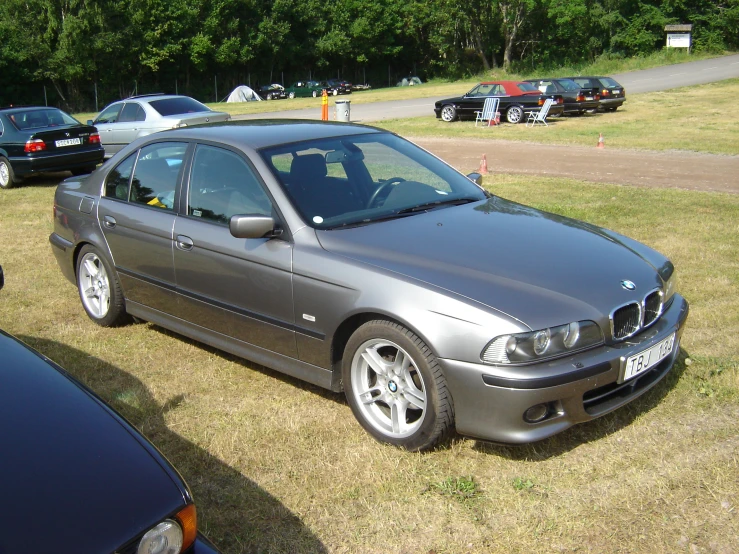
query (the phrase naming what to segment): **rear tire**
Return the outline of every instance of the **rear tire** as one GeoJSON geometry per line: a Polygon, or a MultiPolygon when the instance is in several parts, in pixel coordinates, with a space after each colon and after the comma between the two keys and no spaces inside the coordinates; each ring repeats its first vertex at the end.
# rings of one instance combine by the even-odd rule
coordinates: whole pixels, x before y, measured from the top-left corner
{"type": "Polygon", "coordinates": [[[316,92],[315,89],[312,93],[312,95],[315,99],[318,95],[317,90],[316,92]]]}
{"type": "Polygon", "coordinates": [[[22,180],[17,178],[9,161],[4,157],[0,155],[0,188],[7,189],[13,188],[17,184],[22,180]]]}
{"type": "Polygon", "coordinates": [[[290,92],[288,95],[289,99],[294,99],[295,97],[295,92],[290,92]]]}
{"type": "Polygon", "coordinates": [[[512,124],[516,124],[522,122],[524,118],[524,113],[523,109],[519,106],[510,106],[506,112],[506,121],[512,124]]]}
{"type": "Polygon", "coordinates": [[[342,363],[342,376],[346,398],[356,418],[365,430],[377,440],[413,451],[428,450],[440,443],[453,429],[454,413],[451,395],[447,388],[445,377],[435,356],[424,342],[410,330],[397,323],[385,320],[374,320],[366,323],[356,330],[347,343],[342,363]]]}
{"type": "Polygon", "coordinates": [[[92,321],[103,327],[113,327],[128,322],[128,315],[126,314],[124,298],[117,274],[108,262],[94,246],[87,244],[81,250],[78,257],[76,274],[79,294],[84,309],[92,321]]]}

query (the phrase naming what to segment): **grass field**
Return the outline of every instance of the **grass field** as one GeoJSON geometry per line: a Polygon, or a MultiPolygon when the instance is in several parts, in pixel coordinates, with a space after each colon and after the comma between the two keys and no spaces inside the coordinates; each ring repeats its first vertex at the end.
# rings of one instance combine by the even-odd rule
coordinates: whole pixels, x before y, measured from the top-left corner
{"type": "Polygon", "coordinates": [[[645,396],[615,413],[531,446],[512,448],[457,437],[441,449],[425,454],[412,454],[374,442],[355,421],[344,398],[195,343],[150,324],[134,324],[116,329],[97,328],[83,313],[75,287],[62,278],[48,244],[55,179],[35,179],[24,187],[0,192],[0,262],[5,270],[6,286],[0,293],[0,325],[67,368],[123,413],[159,447],[188,480],[199,506],[200,528],[227,553],[491,553],[571,552],[614,553],[739,553],[739,195],[623,187],[557,179],[539,179],[533,188],[530,177],[488,176],[485,185],[501,196],[610,227],[647,243],[670,256],[678,269],[681,291],[692,304],[679,362],[667,380],[645,396]]]}

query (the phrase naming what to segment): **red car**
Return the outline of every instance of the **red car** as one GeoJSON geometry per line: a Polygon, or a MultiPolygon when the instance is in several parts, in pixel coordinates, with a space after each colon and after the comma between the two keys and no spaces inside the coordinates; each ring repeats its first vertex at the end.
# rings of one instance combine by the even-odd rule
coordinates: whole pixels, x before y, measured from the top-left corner
{"type": "Polygon", "coordinates": [[[450,98],[436,102],[434,110],[437,117],[447,122],[465,118],[474,119],[477,111],[482,111],[486,97],[500,97],[499,112],[510,123],[524,122],[529,113],[538,111],[548,97],[556,101],[550,108],[549,115],[554,116],[563,114],[564,102],[562,95],[552,94],[544,94],[533,84],[521,81],[493,81],[483,82],[477,85],[462,97],[450,98]]]}

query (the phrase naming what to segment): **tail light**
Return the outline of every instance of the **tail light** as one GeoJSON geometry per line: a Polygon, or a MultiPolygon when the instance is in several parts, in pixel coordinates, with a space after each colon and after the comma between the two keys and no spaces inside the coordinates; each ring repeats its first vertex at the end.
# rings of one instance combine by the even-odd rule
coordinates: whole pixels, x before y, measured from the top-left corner
{"type": "Polygon", "coordinates": [[[100,144],[101,140],[100,139],[100,135],[97,133],[91,133],[89,137],[89,143],[92,144],[100,144]]]}
{"type": "Polygon", "coordinates": [[[585,96],[581,93],[579,93],[576,100],[579,102],[584,102],[585,100],[585,96]]]}
{"type": "Polygon", "coordinates": [[[24,151],[27,153],[37,152],[45,150],[46,146],[45,142],[41,139],[29,139],[25,144],[24,151]]]}
{"type": "Polygon", "coordinates": [[[607,89],[603,89],[602,92],[602,96],[605,97],[609,96],[610,95],[610,91],[607,89]]]}
{"type": "Polygon", "coordinates": [[[594,97],[596,101],[601,99],[601,95],[598,93],[596,93],[594,97]]]}
{"type": "Polygon", "coordinates": [[[540,97],[538,101],[538,105],[542,107],[545,102],[545,99],[542,97],[540,97]]]}

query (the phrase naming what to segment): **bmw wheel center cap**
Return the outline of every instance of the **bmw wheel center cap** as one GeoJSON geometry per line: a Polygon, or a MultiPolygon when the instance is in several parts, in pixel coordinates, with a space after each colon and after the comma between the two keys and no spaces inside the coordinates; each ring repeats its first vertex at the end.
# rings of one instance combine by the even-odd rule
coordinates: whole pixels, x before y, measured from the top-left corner
{"type": "Polygon", "coordinates": [[[388,384],[388,389],[393,393],[397,392],[398,388],[397,384],[393,381],[390,381],[388,384]]]}

